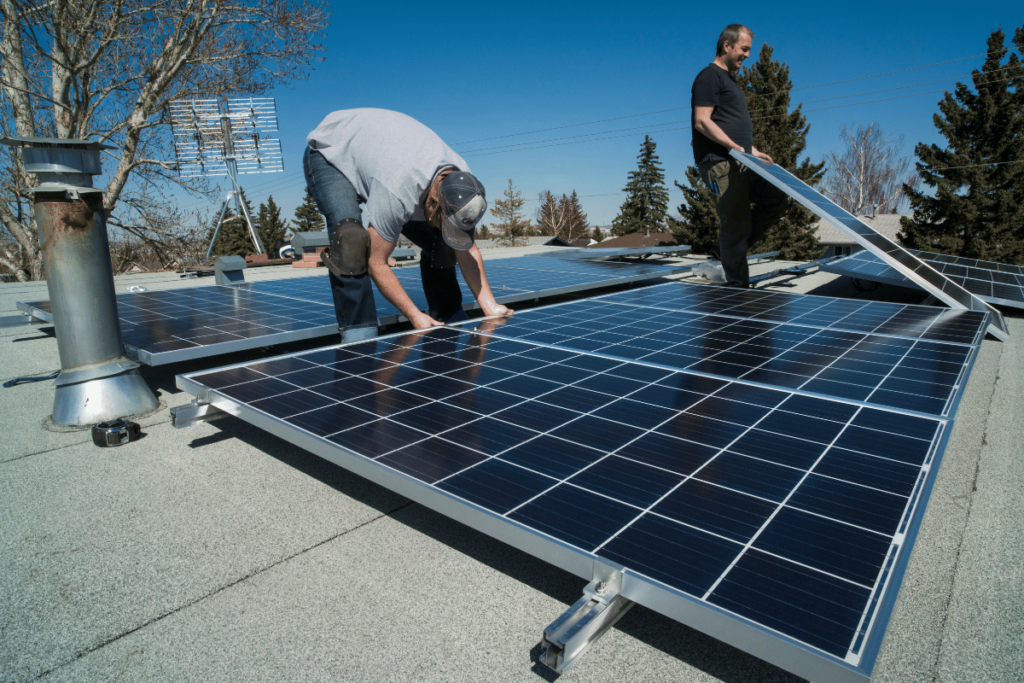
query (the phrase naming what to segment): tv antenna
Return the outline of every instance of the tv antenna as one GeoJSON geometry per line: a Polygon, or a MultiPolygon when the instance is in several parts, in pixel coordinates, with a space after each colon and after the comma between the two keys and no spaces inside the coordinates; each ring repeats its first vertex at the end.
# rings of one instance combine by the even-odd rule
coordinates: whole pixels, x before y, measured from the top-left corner
{"type": "Polygon", "coordinates": [[[215,99],[184,99],[172,101],[169,107],[179,177],[204,177],[229,175],[233,189],[227,193],[205,259],[208,263],[229,202],[233,198],[238,214],[245,219],[250,236],[259,254],[266,253],[247,208],[241,198],[241,190],[237,178],[238,174],[283,172],[284,168],[280,140],[267,137],[265,133],[277,131],[276,103],[273,98],[236,98],[219,101],[215,99]]]}

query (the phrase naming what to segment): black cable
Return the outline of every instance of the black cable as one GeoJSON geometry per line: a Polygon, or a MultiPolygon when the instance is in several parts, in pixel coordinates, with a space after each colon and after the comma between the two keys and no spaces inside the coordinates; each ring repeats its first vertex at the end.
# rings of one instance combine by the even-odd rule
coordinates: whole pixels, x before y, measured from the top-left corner
{"type": "Polygon", "coordinates": [[[30,383],[55,379],[60,374],[59,370],[45,376],[27,377],[16,378],[5,382],[2,386],[5,388],[9,388],[21,384],[30,383]]]}

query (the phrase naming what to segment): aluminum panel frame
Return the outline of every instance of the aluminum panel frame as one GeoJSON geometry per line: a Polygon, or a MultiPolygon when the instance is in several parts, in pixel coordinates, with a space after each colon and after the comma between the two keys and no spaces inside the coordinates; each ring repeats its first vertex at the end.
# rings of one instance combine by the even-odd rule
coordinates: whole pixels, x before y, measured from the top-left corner
{"type": "Polygon", "coordinates": [[[773,164],[769,165],[750,154],[731,150],[730,155],[735,159],[851,238],[926,291],[953,308],[990,312],[991,317],[988,332],[1001,341],[1009,339],[1009,331],[1001,313],[903,248],[889,240],[818,192],[780,166],[773,164]],[[856,222],[863,228],[859,231],[851,228],[840,216],[856,222]],[[839,216],[823,209],[816,198],[833,207],[839,216]],[[892,254],[900,255],[899,259],[892,254]]]}
{"type": "MultiPolygon", "coordinates": [[[[318,456],[487,535],[589,581],[597,565],[623,573],[622,596],[808,680],[827,680],[839,683],[868,683],[885,634],[954,422],[950,419],[928,416],[943,427],[940,436],[934,440],[924,465],[928,471],[918,484],[916,497],[905,512],[897,536],[902,535],[879,589],[858,665],[829,656],[795,639],[708,602],[704,602],[607,559],[572,546],[379,463],[338,444],[332,444],[278,418],[269,416],[198,382],[192,377],[212,372],[208,369],[176,376],[178,388],[224,412],[256,426],[318,456]]],[[[532,346],[559,348],[555,345],[529,342],[532,346]]],[[[599,356],[603,354],[573,350],[579,354],[599,356]]],[[[304,351],[278,357],[283,358],[309,353],[304,351]]],[[[403,336],[405,332],[378,338],[382,339],[403,336]]],[[[618,360],[645,364],[641,361],[612,357],[618,360]]],[[[228,369],[245,365],[241,363],[220,368],[228,369]]]]}

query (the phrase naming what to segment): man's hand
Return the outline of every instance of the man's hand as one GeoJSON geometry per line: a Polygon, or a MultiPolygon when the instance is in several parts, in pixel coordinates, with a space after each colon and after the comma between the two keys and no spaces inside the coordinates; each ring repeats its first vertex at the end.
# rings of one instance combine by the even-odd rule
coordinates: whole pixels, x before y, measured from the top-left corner
{"type": "Polygon", "coordinates": [[[768,165],[772,165],[774,163],[772,158],[767,154],[760,151],[755,147],[752,147],[752,155],[761,160],[766,161],[768,165]]]}
{"type": "Polygon", "coordinates": [[[486,316],[509,316],[513,315],[514,311],[503,305],[493,301],[480,304],[482,310],[486,316]]]}
{"type": "Polygon", "coordinates": [[[415,329],[426,329],[432,327],[444,325],[443,323],[434,319],[428,315],[420,312],[409,319],[415,329]]]}

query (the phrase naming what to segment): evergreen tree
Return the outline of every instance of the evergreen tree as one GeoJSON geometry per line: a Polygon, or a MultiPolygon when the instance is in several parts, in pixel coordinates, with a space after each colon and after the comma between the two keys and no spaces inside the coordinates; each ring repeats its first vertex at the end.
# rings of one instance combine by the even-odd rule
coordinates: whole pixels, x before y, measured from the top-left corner
{"type": "Polygon", "coordinates": [[[491,213],[497,222],[493,223],[492,228],[498,232],[497,240],[504,246],[521,246],[526,244],[526,237],[530,234],[532,227],[529,220],[525,219],[521,211],[525,202],[520,191],[515,189],[513,181],[509,178],[508,186],[503,193],[504,199],[495,200],[491,213]]]}
{"type": "Polygon", "coordinates": [[[678,243],[689,245],[693,254],[711,254],[712,250],[717,250],[719,237],[720,223],[715,207],[714,199],[709,188],[699,177],[696,167],[691,166],[686,169],[686,175],[689,186],[685,187],[675,180],[675,185],[684,193],[684,202],[677,209],[684,220],[680,221],[671,216],[668,217],[668,226],[670,231],[677,236],[678,243]]]}
{"type": "MultiPolygon", "coordinates": [[[[967,85],[957,83],[954,94],[947,92],[939,105],[940,113],[934,116],[935,125],[948,142],[945,150],[934,144],[919,144],[914,151],[919,161],[916,166],[923,183],[934,190],[934,197],[909,187],[904,188],[913,211],[913,218],[903,218],[900,239],[908,247],[991,261],[1024,265],[1024,94],[1024,68],[1017,54],[1011,53],[1005,64],[1004,33],[999,29],[989,36],[987,57],[980,71],[972,71],[974,91],[967,85]]],[[[1024,54],[1024,31],[1023,27],[1016,30],[1013,41],[1019,53],[1024,54]]]]}
{"type": "Polygon", "coordinates": [[[487,225],[480,223],[477,227],[475,233],[475,238],[485,240],[489,238],[489,229],[487,225]]]}
{"type": "MultiPolygon", "coordinates": [[[[810,127],[799,105],[790,113],[790,92],[792,88],[788,66],[772,59],[773,48],[765,43],[761,48],[758,61],[751,67],[744,67],[738,79],[744,91],[753,126],[753,139],[756,147],[773,158],[774,163],[778,164],[812,187],[818,184],[824,176],[824,163],[812,164],[809,158],[797,159],[806,147],[806,138],[810,127]]],[[[818,220],[812,213],[794,201],[790,201],[787,213],[758,243],[748,246],[749,254],[779,250],[781,258],[788,260],[812,260],[820,257],[824,250],[818,243],[813,225],[818,220]]]]}
{"type": "MultiPolygon", "coordinates": [[[[248,229],[245,218],[236,212],[234,198],[226,200],[227,207],[225,211],[223,204],[219,211],[224,210],[223,218],[211,255],[213,257],[231,255],[246,256],[257,253],[248,229]]],[[[253,215],[253,207],[242,189],[241,198],[251,218],[253,215]]],[[[213,225],[209,233],[211,239],[217,226],[213,225]]]]}
{"type": "Polygon", "coordinates": [[[277,240],[283,240],[287,231],[286,223],[281,217],[279,208],[270,195],[266,203],[261,203],[258,215],[255,219],[255,223],[258,234],[270,258],[278,258],[276,246],[277,240]]]}
{"type": "Polygon", "coordinates": [[[628,196],[620,208],[620,214],[613,220],[611,232],[615,237],[637,232],[662,232],[665,227],[668,204],[668,191],[664,183],[664,174],[658,157],[655,153],[656,143],[646,134],[638,159],[638,170],[629,172],[629,181],[623,190],[628,196]]]}
{"type": "Polygon", "coordinates": [[[595,226],[591,232],[591,237],[595,242],[599,243],[603,241],[606,236],[599,226],[595,226]]]}
{"type": "Polygon", "coordinates": [[[307,187],[305,195],[301,204],[296,208],[295,217],[292,221],[292,229],[294,233],[305,232],[312,232],[321,231],[326,229],[325,220],[319,211],[314,200],[309,192],[307,187]]]}

